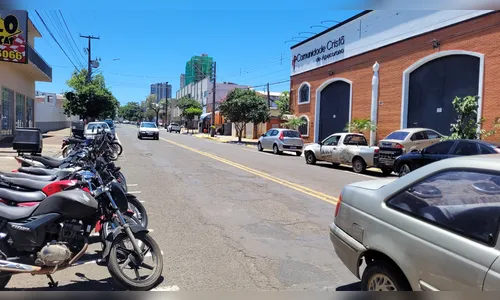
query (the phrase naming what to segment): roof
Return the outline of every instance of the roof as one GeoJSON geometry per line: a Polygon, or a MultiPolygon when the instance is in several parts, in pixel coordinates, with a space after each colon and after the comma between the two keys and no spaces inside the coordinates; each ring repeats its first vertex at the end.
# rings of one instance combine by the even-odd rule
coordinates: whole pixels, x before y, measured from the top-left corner
{"type": "Polygon", "coordinates": [[[412,133],[425,130],[430,130],[435,131],[435,130],[428,128],[403,128],[405,129],[401,129],[393,131],[390,133],[395,132],[407,132],[412,133]]]}
{"type": "Polygon", "coordinates": [[[293,49],[310,41],[315,39],[320,36],[329,32],[346,24],[364,15],[373,11],[374,10],[366,10],[364,11],[333,26],[313,36],[290,47],[290,49],[293,49]]]}

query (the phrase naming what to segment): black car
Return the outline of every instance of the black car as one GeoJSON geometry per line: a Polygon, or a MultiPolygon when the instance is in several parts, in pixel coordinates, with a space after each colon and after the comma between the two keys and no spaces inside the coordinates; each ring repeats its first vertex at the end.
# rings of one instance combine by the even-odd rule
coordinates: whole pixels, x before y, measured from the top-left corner
{"type": "Polygon", "coordinates": [[[394,170],[401,177],[414,170],[431,163],[440,160],[459,156],[489,154],[500,154],[500,143],[483,141],[481,140],[447,140],[434,144],[423,149],[419,152],[414,152],[399,156],[394,163],[394,170]]]}

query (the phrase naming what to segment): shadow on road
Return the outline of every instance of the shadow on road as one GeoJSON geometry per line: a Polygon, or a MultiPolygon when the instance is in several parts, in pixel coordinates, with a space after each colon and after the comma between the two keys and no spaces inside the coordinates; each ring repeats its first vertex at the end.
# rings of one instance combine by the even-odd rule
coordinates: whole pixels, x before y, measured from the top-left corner
{"type": "Polygon", "coordinates": [[[360,291],[361,289],[361,282],[357,282],[353,283],[337,287],[336,290],[337,291],[360,291]]]}
{"type": "MultiPolygon", "coordinates": [[[[71,280],[68,284],[54,288],[50,288],[47,283],[46,287],[23,288],[19,288],[11,287],[13,288],[6,287],[4,291],[123,291],[124,289],[120,286],[114,282],[114,281],[111,277],[95,280],[89,279],[86,275],[82,273],[76,272],[74,275],[82,280],[80,281],[71,280]]],[[[157,286],[158,286],[164,281],[164,277],[161,276],[157,286]]],[[[55,275],[53,280],[57,281],[57,275],[55,275]]],[[[49,281],[47,278],[47,282],[49,281]]]]}
{"type": "MultiPolygon", "coordinates": [[[[351,172],[355,174],[351,167],[342,165],[338,166],[333,166],[332,164],[319,162],[315,165],[326,168],[341,170],[351,172]]],[[[388,176],[383,175],[383,173],[375,171],[370,170],[366,170],[365,176],[366,175],[382,178],[395,178],[398,176],[394,174],[392,174],[388,176]]]]}

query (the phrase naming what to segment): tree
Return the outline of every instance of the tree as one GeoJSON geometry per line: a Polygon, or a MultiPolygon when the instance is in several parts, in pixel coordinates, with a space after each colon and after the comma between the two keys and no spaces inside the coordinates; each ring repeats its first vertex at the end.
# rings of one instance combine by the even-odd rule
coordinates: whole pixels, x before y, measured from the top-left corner
{"type": "Polygon", "coordinates": [[[100,74],[93,77],[90,82],[87,82],[87,70],[84,69],[79,71],[75,71],[67,82],[67,84],[71,89],[71,91],[65,92],[65,100],[63,105],[66,116],[77,115],[83,119],[90,118],[94,119],[97,118],[103,119],[109,117],[114,118],[116,114],[116,110],[119,106],[119,102],[117,100],[112,94],[110,90],[106,87],[104,77],[100,74]]]}
{"type": "Polygon", "coordinates": [[[127,120],[136,121],[142,118],[142,112],[140,104],[137,102],[130,102],[125,105],[120,107],[119,110],[119,116],[127,120]]]}
{"type": "Polygon", "coordinates": [[[287,90],[280,95],[279,99],[275,101],[279,111],[279,118],[283,120],[283,116],[292,114],[292,111],[290,107],[290,98],[289,93],[287,90]]]}
{"type": "Polygon", "coordinates": [[[238,137],[238,142],[241,142],[243,131],[247,123],[252,123],[256,124],[266,122],[270,119],[269,109],[267,106],[267,101],[252,90],[240,89],[233,89],[228,95],[225,101],[220,104],[219,109],[224,118],[234,123],[236,128],[236,132],[238,137]]]}
{"type": "MultiPolygon", "coordinates": [[[[148,110],[153,112],[153,114],[156,118],[156,125],[158,126],[159,115],[161,110],[164,109],[165,101],[167,100],[163,99],[158,102],[157,103],[157,99],[156,95],[152,94],[147,97],[145,101],[146,115],[152,116],[150,112],[148,115],[148,110]]],[[[151,120],[151,118],[148,119],[151,120]]]]}
{"type": "Polygon", "coordinates": [[[477,118],[478,100],[480,96],[467,96],[462,98],[458,97],[455,97],[452,103],[454,108],[458,115],[456,122],[457,123],[451,124],[451,135],[443,138],[452,140],[463,139],[480,139],[481,137],[486,138],[496,133],[496,128],[499,124],[494,124],[493,129],[488,131],[483,129],[479,131],[477,130],[478,126],[483,125],[486,119],[481,118],[478,123],[477,118]]]}
{"type": "Polygon", "coordinates": [[[181,111],[181,116],[191,123],[194,119],[195,117],[199,117],[203,112],[202,105],[196,100],[192,98],[186,97],[181,97],[177,102],[177,106],[181,111]]]}
{"type": "Polygon", "coordinates": [[[290,116],[292,117],[288,118],[286,122],[282,124],[283,128],[298,130],[299,127],[307,123],[307,121],[302,118],[294,117],[296,116],[290,116]]]}
{"type": "Polygon", "coordinates": [[[350,132],[354,132],[363,134],[363,133],[372,131],[376,130],[376,125],[375,125],[368,119],[354,119],[349,123],[347,123],[344,129],[346,131],[350,132]]]}

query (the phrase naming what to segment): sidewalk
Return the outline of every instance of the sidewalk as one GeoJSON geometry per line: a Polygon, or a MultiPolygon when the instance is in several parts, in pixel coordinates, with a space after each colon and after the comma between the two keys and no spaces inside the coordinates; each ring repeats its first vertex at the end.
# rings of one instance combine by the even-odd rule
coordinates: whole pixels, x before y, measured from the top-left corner
{"type": "MultiPolygon", "coordinates": [[[[61,153],[61,148],[62,142],[64,138],[70,136],[70,128],[69,128],[48,132],[43,135],[43,146],[42,155],[49,156],[59,156],[61,153]]],[[[17,156],[17,152],[12,149],[12,144],[4,144],[6,143],[0,145],[0,171],[5,172],[9,172],[20,167],[19,163],[15,160],[15,156],[17,156]]]]}
{"type": "MultiPolygon", "coordinates": [[[[212,140],[223,143],[232,143],[237,144],[238,142],[238,138],[233,136],[216,135],[213,137],[210,136],[210,134],[202,133],[196,133],[192,136],[199,138],[211,139],[212,140]]],[[[254,139],[242,138],[241,143],[247,146],[254,147],[257,145],[258,139],[254,139]]]]}

